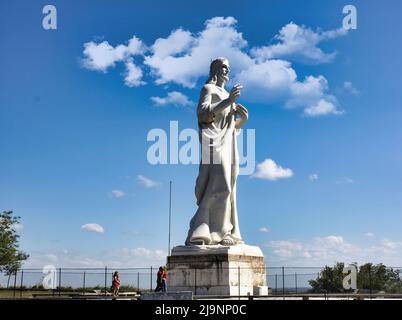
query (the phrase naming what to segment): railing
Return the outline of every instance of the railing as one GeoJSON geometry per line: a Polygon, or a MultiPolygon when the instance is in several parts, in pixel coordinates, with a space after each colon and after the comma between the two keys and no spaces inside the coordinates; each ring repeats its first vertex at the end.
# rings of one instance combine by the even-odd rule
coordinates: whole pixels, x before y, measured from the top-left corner
{"type": "MultiPolygon", "coordinates": [[[[121,283],[120,296],[126,296],[136,297],[138,293],[145,291],[153,291],[156,286],[156,274],[159,267],[151,266],[147,268],[67,268],[55,268],[49,272],[49,268],[45,273],[43,269],[20,269],[11,275],[0,274],[0,298],[32,298],[44,296],[59,297],[63,296],[76,297],[88,297],[106,298],[110,296],[112,279],[114,271],[118,271],[121,283]],[[51,289],[46,289],[46,276],[50,281],[51,289]]],[[[313,294],[308,280],[315,280],[320,277],[323,267],[265,267],[267,285],[269,289],[269,296],[280,298],[298,298],[302,299],[318,297],[331,298],[339,297],[350,298],[385,297],[402,298],[402,294],[391,295],[366,286],[365,290],[359,289],[358,295],[354,294],[338,292],[322,292],[318,294],[313,294]]],[[[238,298],[252,298],[241,294],[240,289],[245,268],[236,267],[236,284],[239,288],[238,298]]],[[[203,298],[197,290],[197,270],[187,270],[192,278],[193,294],[199,298],[203,298]]],[[[391,268],[395,271],[402,268],[391,268]]],[[[169,289],[169,278],[168,280],[168,291],[169,289]]]]}

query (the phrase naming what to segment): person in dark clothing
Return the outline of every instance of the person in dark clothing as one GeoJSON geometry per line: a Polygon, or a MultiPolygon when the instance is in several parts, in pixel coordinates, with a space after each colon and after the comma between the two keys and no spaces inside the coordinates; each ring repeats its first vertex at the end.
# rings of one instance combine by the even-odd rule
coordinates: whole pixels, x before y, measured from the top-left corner
{"type": "Polygon", "coordinates": [[[159,270],[157,274],[157,285],[155,289],[155,292],[158,292],[162,290],[163,288],[163,275],[164,271],[162,265],[161,267],[160,265],[159,270]]]}
{"type": "Polygon", "coordinates": [[[167,288],[167,268],[165,267],[163,268],[162,281],[162,292],[166,292],[167,288]]]}

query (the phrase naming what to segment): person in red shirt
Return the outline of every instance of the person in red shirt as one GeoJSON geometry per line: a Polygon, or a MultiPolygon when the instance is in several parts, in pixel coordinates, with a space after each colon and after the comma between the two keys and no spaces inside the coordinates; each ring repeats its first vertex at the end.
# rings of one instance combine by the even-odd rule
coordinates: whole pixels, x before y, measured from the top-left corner
{"type": "Polygon", "coordinates": [[[115,300],[119,293],[120,283],[119,274],[116,270],[113,275],[112,286],[112,290],[113,300],[115,300]]]}

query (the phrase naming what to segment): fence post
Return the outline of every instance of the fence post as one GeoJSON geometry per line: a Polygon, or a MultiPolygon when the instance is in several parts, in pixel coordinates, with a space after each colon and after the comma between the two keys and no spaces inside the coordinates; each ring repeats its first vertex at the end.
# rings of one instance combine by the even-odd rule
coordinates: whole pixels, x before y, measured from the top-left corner
{"type": "Polygon", "coordinates": [[[21,269],[21,275],[20,290],[20,298],[22,298],[22,293],[23,287],[22,289],[23,285],[23,269],[21,269]]]}
{"type": "Polygon", "coordinates": [[[9,273],[8,278],[7,285],[7,289],[9,289],[10,278],[11,278],[12,273],[9,273]]]}
{"type": "Polygon", "coordinates": [[[15,272],[14,281],[13,296],[15,299],[16,291],[16,283],[18,268],[15,272]]]}
{"type": "Polygon", "coordinates": [[[61,294],[61,279],[62,269],[60,266],[59,271],[59,297],[61,294]]]}
{"type": "Polygon", "coordinates": [[[150,291],[152,291],[152,277],[153,269],[151,265],[150,270],[150,291]]]}
{"type": "Polygon", "coordinates": [[[240,270],[240,266],[238,266],[238,291],[239,299],[240,301],[241,291],[241,282],[240,284],[241,279],[240,270]]]}
{"type": "Polygon", "coordinates": [[[137,291],[139,291],[139,274],[140,274],[138,271],[137,276],[137,291]]]}
{"type": "Polygon", "coordinates": [[[277,279],[277,272],[275,275],[275,294],[279,293],[278,292],[277,279]]]}
{"type": "Polygon", "coordinates": [[[105,273],[104,282],[105,298],[107,295],[107,266],[105,266],[105,273]]]}
{"type": "Polygon", "coordinates": [[[285,277],[284,271],[285,273],[285,268],[286,267],[282,266],[282,294],[285,294],[285,282],[284,275],[285,277]]]}
{"type": "Polygon", "coordinates": [[[85,291],[86,281],[86,271],[84,271],[83,278],[83,295],[85,295],[85,291]]]}
{"type": "Polygon", "coordinates": [[[295,292],[297,295],[297,288],[298,290],[297,285],[297,272],[295,272],[295,292]]]}
{"type": "Polygon", "coordinates": [[[369,280],[370,290],[369,288],[370,292],[369,290],[370,294],[370,301],[372,298],[372,283],[371,270],[371,266],[369,263],[369,280]]]}

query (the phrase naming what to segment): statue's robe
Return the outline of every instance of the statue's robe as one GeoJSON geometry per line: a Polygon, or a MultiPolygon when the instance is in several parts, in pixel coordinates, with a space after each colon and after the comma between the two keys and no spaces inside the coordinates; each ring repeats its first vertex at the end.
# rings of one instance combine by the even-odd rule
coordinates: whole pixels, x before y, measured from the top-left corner
{"type": "Polygon", "coordinates": [[[219,243],[224,239],[231,238],[236,244],[241,242],[236,203],[236,184],[239,168],[239,160],[236,137],[238,131],[235,127],[235,115],[232,111],[234,104],[220,112],[214,112],[214,107],[229,96],[226,90],[213,84],[207,84],[202,88],[197,109],[200,141],[202,145],[202,158],[199,169],[199,173],[196,183],[195,191],[198,209],[191,221],[186,244],[205,244],[210,245],[219,243]]]}

